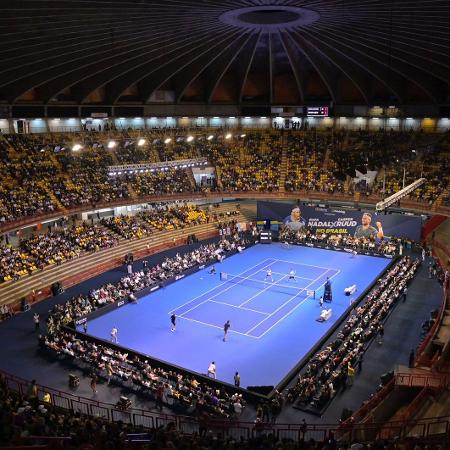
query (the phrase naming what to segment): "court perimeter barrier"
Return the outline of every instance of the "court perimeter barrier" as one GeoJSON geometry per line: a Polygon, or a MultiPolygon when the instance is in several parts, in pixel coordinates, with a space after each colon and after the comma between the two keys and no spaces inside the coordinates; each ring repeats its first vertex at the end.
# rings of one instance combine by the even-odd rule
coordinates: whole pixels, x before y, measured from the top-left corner
{"type": "MultiPolygon", "coordinates": [[[[427,439],[444,438],[450,431],[450,416],[410,421],[399,421],[380,424],[375,423],[357,424],[348,423],[344,426],[336,424],[309,424],[305,427],[302,423],[287,424],[279,423],[264,423],[244,422],[237,420],[217,420],[157,413],[141,409],[131,408],[125,411],[118,409],[115,405],[79,396],[66,392],[38,385],[38,396],[41,401],[44,394],[49,392],[52,406],[69,411],[78,412],[91,417],[102,418],[108,421],[115,422],[121,421],[137,427],[141,426],[147,429],[163,426],[173,423],[179,431],[187,434],[198,433],[202,428],[221,433],[225,436],[237,439],[241,437],[247,439],[263,434],[271,433],[280,439],[286,438],[296,441],[313,439],[317,441],[322,441],[332,433],[342,442],[369,442],[377,439],[380,428],[385,432],[389,430],[391,436],[400,439],[414,437],[420,439],[427,439]]],[[[26,396],[31,382],[5,372],[0,371],[6,382],[8,388],[22,396],[26,396]]]]}

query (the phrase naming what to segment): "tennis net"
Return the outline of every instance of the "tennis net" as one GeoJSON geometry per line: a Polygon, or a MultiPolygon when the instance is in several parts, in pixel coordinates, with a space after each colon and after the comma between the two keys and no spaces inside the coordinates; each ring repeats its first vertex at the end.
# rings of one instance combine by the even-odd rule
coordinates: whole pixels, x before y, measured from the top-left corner
{"type": "Polygon", "coordinates": [[[260,290],[267,290],[284,293],[290,296],[303,295],[315,298],[315,291],[313,290],[303,288],[294,282],[290,285],[282,284],[268,280],[260,279],[253,277],[244,277],[239,275],[235,275],[225,272],[220,272],[220,281],[232,284],[240,284],[247,287],[251,287],[260,290]]]}

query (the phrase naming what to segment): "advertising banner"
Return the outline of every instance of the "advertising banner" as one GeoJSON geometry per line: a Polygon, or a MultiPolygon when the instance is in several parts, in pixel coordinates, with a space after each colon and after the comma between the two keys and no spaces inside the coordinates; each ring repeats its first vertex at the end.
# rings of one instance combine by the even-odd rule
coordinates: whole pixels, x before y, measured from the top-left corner
{"type": "Polygon", "coordinates": [[[408,239],[416,241],[420,241],[422,222],[422,218],[418,216],[398,214],[378,214],[370,211],[345,209],[336,207],[306,206],[279,202],[258,201],[257,208],[257,220],[276,220],[282,222],[294,230],[298,230],[306,226],[317,233],[336,234],[349,234],[358,237],[364,236],[385,237],[395,237],[408,239]]]}

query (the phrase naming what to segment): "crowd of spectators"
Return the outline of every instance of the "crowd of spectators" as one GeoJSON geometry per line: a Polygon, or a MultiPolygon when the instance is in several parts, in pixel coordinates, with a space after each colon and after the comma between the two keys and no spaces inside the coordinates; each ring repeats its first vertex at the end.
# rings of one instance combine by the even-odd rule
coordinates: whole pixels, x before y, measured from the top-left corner
{"type": "Polygon", "coordinates": [[[209,212],[194,205],[186,204],[180,204],[182,205],[170,206],[157,206],[139,213],[139,218],[149,224],[153,228],[160,231],[167,230],[181,229],[186,227],[210,222],[212,218],[209,212]]]}
{"type": "Polygon", "coordinates": [[[338,390],[352,384],[358,362],[362,357],[370,342],[383,328],[383,322],[413,277],[420,263],[419,259],[413,260],[408,255],[396,263],[383,278],[379,280],[374,288],[360,305],[354,308],[346,322],[333,341],[329,343],[312,357],[304,370],[300,374],[294,387],[290,388],[286,395],[288,401],[297,403],[300,407],[313,409],[321,411],[336,394],[338,390]]]}
{"type": "Polygon", "coordinates": [[[259,132],[248,135],[236,141],[212,141],[202,146],[202,153],[210,158],[218,170],[223,190],[228,191],[262,191],[266,192],[279,191],[280,167],[282,152],[282,139],[280,134],[259,132]]]}
{"type": "Polygon", "coordinates": [[[123,178],[119,177],[117,179],[130,184],[137,196],[141,197],[145,196],[154,195],[175,194],[193,192],[194,190],[186,170],[182,169],[167,169],[165,170],[127,175],[123,178]]]}
{"type": "Polygon", "coordinates": [[[59,264],[78,257],[83,253],[95,252],[101,249],[114,247],[118,242],[118,238],[101,226],[95,225],[90,225],[86,222],[81,223],[60,231],[49,231],[43,234],[37,234],[20,241],[20,248],[30,256],[32,260],[36,263],[39,269],[43,269],[46,265],[59,264]]]}
{"type": "Polygon", "coordinates": [[[86,222],[81,222],[80,224],[55,230],[50,230],[45,233],[35,234],[20,240],[17,247],[7,244],[0,244],[0,282],[16,280],[23,276],[32,274],[35,270],[41,270],[48,265],[59,264],[78,257],[82,254],[88,253],[115,246],[118,242],[118,237],[107,229],[97,225],[91,225],[86,222]]]}
{"type": "Polygon", "coordinates": [[[6,135],[0,143],[0,173],[3,181],[0,190],[0,222],[13,221],[25,216],[37,215],[75,206],[113,202],[134,197],[192,192],[200,189],[186,170],[177,169],[110,176],[107,167],[112,164],[151,162],[206,156],[216,166],[218,185],[210,184],[207,189],[221,188],[226,191],[279,191],[283,150],[286,155],[286,174],[284,185],[287,192],[306,191],[319,191],[328,193],[361,191],[366,195],[390,195],[403,187],[403,172],[399,167],[405,168],[407,183],[423,175],[428,181],[411,194],[412,199],[432,204],[442,195],[444,205],[448,200],[449,177],[445,175],[449,168],[449,145],[447,135],[429,135],[422,133],[390,131],[371,132],[367,131],[322,133],[311,130],[293,130],[282,132],[265,130],[249,132],[229,139],[224,137],[207,140],[205,136],[200,136],[188,143],[184,132],[174,132],[168,144],[159,131],[147,131],[135,136],[125,132],[74,134],[27,135],[6,135]],[[355,177],[355,171],[375,170],[380,174],[374,183],[361,182],[347,183],[346,179],[355,177]],[[73,143],[78,141],[84,144],[79,151],[72,151],[73,143]],[[115,139],[115,147],[109,148],[107,143],[111,138],[115,139]],[[145,139],[145,145],[138,145],[139,139],[145,139]],[[19,183],[26,178],[27,184],[19,183]]]}
{"type": "Polygon", "coordinates": [[[108,228],[118,235],[125,239],[139,239],[152,233],[151,227],[146,223],[140,220],[135,216],[129,216],[122,215],[113,217],[100,219],[100,222],[103,226],[108,228]]]}
{"type": "MultiPolygon", "coordinates": [[[[118,244],[120,238],[130,240],[148,236],[154,231],[181,229],[192,226],[219,220],[218,214],[213,211],[202,209],[197,206],[185,203],[168,206],[157,206],[143,211],[135,216],[119,216],[101,219],[97,224],[85,222],[74,223],[70,227],[66,221],[59,227],[51,228],[46,232],[34,234],[20,240],[17,247],[7,243],[0,244],[0,283],[12,280],[17,280],[21,277],[28,275],[49,265],[60,264],[78,257],[83,254],[97,251],[101,249],[110,248],[118,244]]],[[[229,214],[238,212],[229,210],[229,214]]]]}
{"type": "Polygon", "coordinates": [[[351,450],[355,449],[386,450],[444,450],[446,446],[446,437],[438,444],[421,444],[414,439],[400,443],[396,441],[376,440],[366,444],[350,443],[341,443],[331,431],[321,440],[316,440],[310,437],[310,428],[307,423],[303,422],[299,439],[281,438],[274,433],[255,424],[255,430],[252,436],[243,436],[236,438],[218,430],[208,414],[204,412],[198,416],[198,431],[194,433],[187,433],[177,428],[174,422],[169,422],[163,426],[148,428],[132,425],[122,421],[108,421],[100,417],[87,416],[79,412],[65,410],[55,406],[50,392],[40,390],[34,379],[30,384],[27,392],[21,395],[8,388],[5,378],[0,376],[0,446],[43,445],[49,444],[54,449],[64,448],[68,450],[92,450],[96,449],[123,450],[131,447],[146,450],[269,450],[351,450]]]}
{"type": "Polygon", "coordinates": [[[362,237],[358,238],[345,234],[335,234],[317,233],[312,229],[305,227],[297,231],[292,230],[286,227],[279,234],[280,241],[292,243],[299,243],[312,246],[318,244],[331,248],[341,248],[350,251],[356,251],[363,252],[368,251],[383,255],[393,255],[400,252],[400,240],[393,238],[389,240],[382,240],[378,242],[374,239],[362,237]]]}
{"type": "Polygon", "coordinates": [[[342,136],[338,133],[331,135],[333,136],[318,134],[312,131],[299,134],[291,134],[287,136],[287,144],[286,148],[287,160],[287,169],[285,183],[285,188],[287,192],[302,191],[320,191],[332,193],[337,192],[343,192],[344,186],[342,180],[337,179],[333,174],[331,163],[328,158],[327,168],[325,165],[325,156],[335,147],[340,147],[342,140],[342,136]]]}
{"type": "Polygon", "coordinates": [[[20,249],[8,244],[0,244],[0,282],[4,282],[19,279],[19,277],[30,274],[37,269],[36,261],[33,260],[30,255],[26,254],[20,249]]]}
{"type": "Polygon", "coordinates": [[[40,337],[42,347],[72,360],[89,364],[99,377],[126,387],[156,400],[160,400],[179,412],[190,413],[204,411],[225,417],[229,417],[234,414],[236,400],[241,403],[242,397],[230,394],[226,391],[212,386],[194,377],[158,367],[153,367],[142,357],[131,357],[115,348],[96,344],[76,335],[63,326],[76,327],[75,323],[80,318],[99,308],[116,301],[133,299],[142,289],[154,287],[192,267],[220,259],[229,252],[235,250],[239,246],[247,243],[236,233],[227,240],[222,240],[216,244],[204,245],[183,255],[178,254],[172,258],[167,258],[160,264],[153,267],[147,266],[124,277],[116,284],[110,283],[92,291],[87,295],[80,295],[63,304],[55,305],[50,312],[47,322],[47,335],[40,337]]]}

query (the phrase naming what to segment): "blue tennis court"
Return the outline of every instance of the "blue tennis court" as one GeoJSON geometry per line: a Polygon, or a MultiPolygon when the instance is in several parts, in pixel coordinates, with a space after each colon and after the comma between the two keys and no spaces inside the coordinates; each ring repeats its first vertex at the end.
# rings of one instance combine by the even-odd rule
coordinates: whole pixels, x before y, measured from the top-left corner
{"type": "Polygon", "coordinates": [[[338,269],[316,266],[290,261],[275,259],[267,259],[240,274],[227,274],[226,278],[222,276],[222,282],[216,287],[176,308],[172,311],[181,319],[192,321],[205,325],[222,329],[225,317],[233,323],[232,332],[254,338],[261,338],[300,306],[326,283],[327,278],[332,279],[339,273],[338,269]]]}
{"type": "Polygon", "coordinates": [[[254,385],[277,385],[285,376],[327,332],[342,315],[352,301],[384,271],[391,260],[383,258],[360,255],[354,258],[349,253],[298,246],[284,247],[280,244],[254,246],[217,264],[215,275],[209,273],[209,267],[179,280],[140,299],[138,304],[127,304],[89,322],[89,334],[108,340],[114,325],[119,329],[119,344],[173,364],[204,374],[210,362],[215,360],[218,379],[232,383],[235,370],[240,372],[243,386],[254,385]],[[321,310],[318,301],[327,278],[331,279],[333,290],[333,303],[324,305],[332,310],[332,316],[327,322],[317,323],[321,310]],[[170,315],[174,312],[178,318],[176,332],[170,332],[170,315]],[[345,296],[344,288],[357,284],[357,293],[352,297],[345,296]],[[228,319],[231,325],[227,341],[223,343],[223,325],[228,319]]]}

